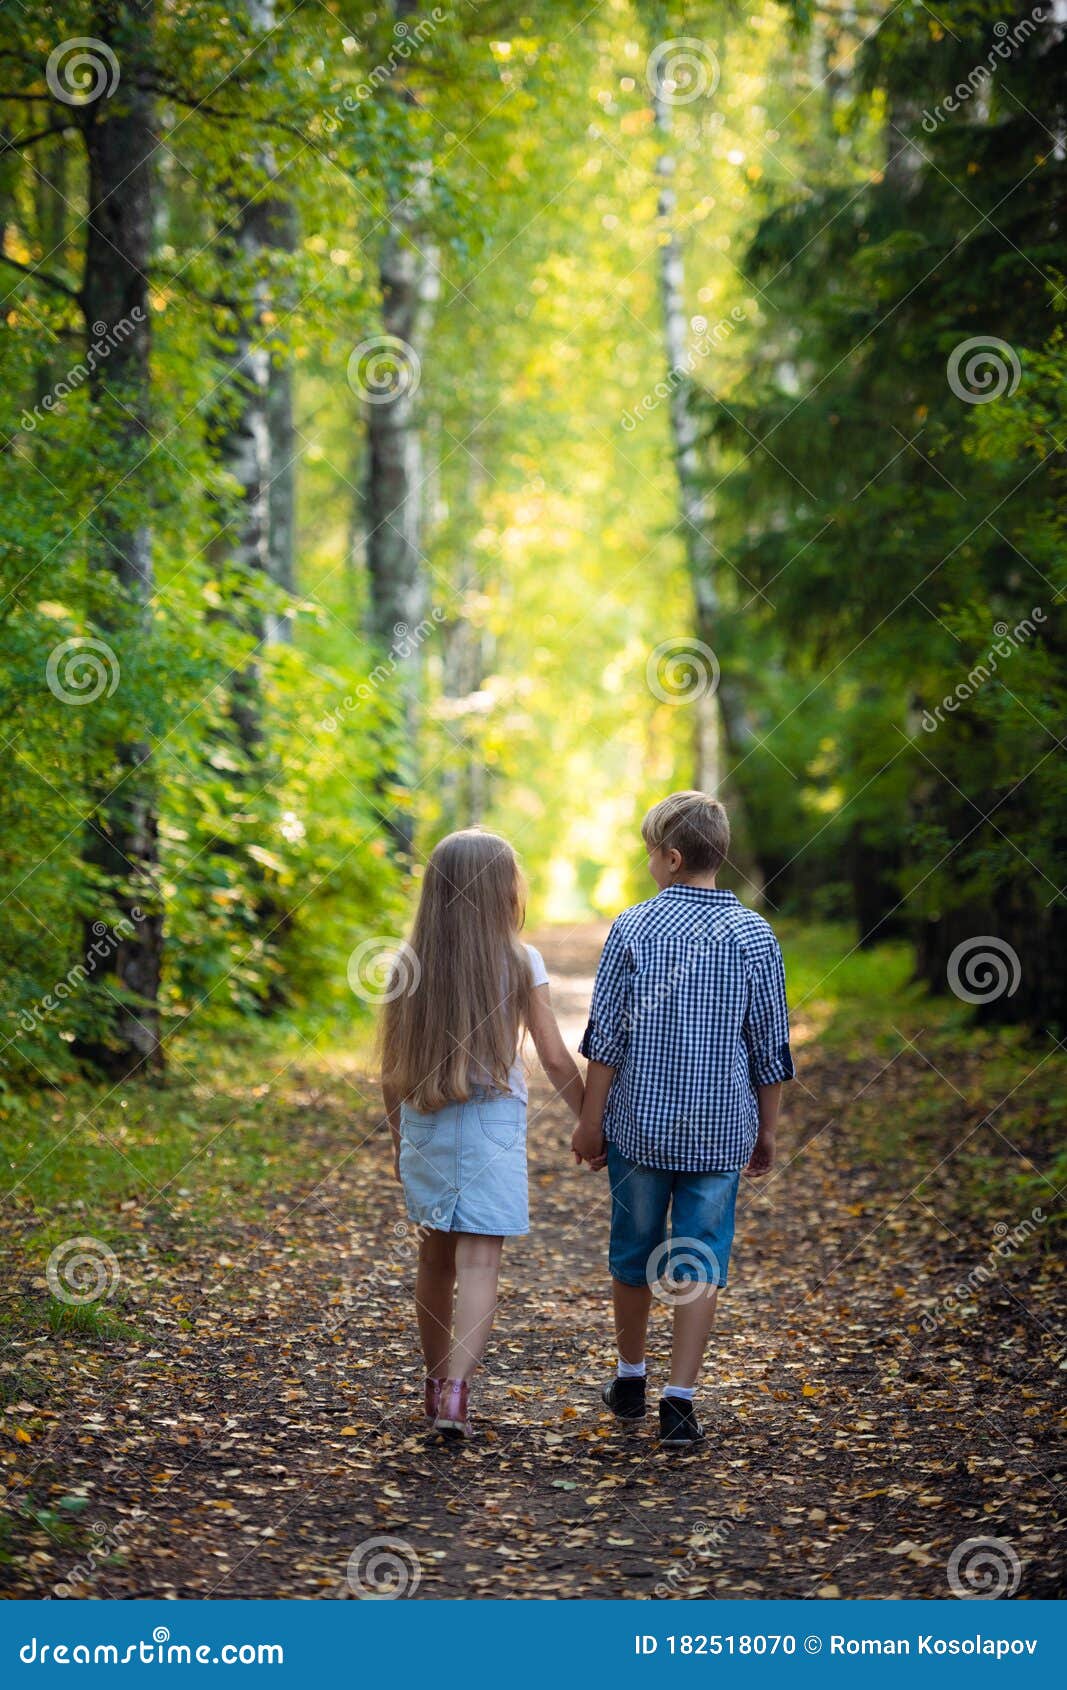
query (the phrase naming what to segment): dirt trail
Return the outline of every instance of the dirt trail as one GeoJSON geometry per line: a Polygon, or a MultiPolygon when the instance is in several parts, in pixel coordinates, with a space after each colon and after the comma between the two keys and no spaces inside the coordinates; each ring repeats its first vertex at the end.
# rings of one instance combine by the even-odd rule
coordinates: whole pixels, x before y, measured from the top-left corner
{"type": "MultiPolygon", "coordinates": [[[[619,1430],[599,1407],[597,1389],[611,1366],[606,1262],[607,1177],[575,1169],[564,1152],[570,1125],[539,1078],[531,1094],[531,1235],[506,1249],[501,1310],[475,1403],[481,1436],[466,1448],[447,1447],[424,1434],[411,1298],[413,1247],[382,1132],[346,1153],[326,1179],[279,1195],[266,1219],[232,1216],[206,1239],[161,1217],[147,1250],[155,1265],[150,1346],[112,1344],[101,1367],[71,1337],[48,1341],[66,1399],[38,1457],[34,1489],[90,1486],[91,1515],[116,1558],[87,1564],[85,1550],[52,1542],[5,1572],[15,1594],[49,1594],[59,1580],[73,1595],[351,1597],[354,1593],[399,1581],[408,1597],[945,1595],[948,1557],[966,1538],[1001,1538],[1023,1564],[1021,1596],[1052,1594],[1055,1552],[1044,1523],[1054,1482],[1043,1473],[1041,1399],[1054,1363],[1043,1322],[1007,1294],[988,1293],[981,1320],[943,1340],[924,1337],[915,1307],[931,1273],[942,1280],[956,1247],[936,1220],[937,1170],[918,1199],[908,1193],[927,1167],[894,1172],[859,1158],[848,1136],[847,1103],[862,1088],[884,1084],[884,1062],[872,1054],[834,1065],[807,1047],[784,1121],[782,1165],[770,1182],[743,1185],[733,1267],[700,1405],[711,1436],[699,1454],[661,1453],[651,1430],[619,1430]]],[[[580,1032],[603,928],[540,936],[571,1047],[580,1032]]],[[[352,1098],[317,1097],[292,1126],[308,1135],[309,1165],[324,1166],[323,1147],[352,1141],[352,1098]]],[[[653,1330],[652,1383],[663,1383],[669,1318],[658,1309],[653,1330]]],[[[376,1119],[368,1091],[361,1134],[376,1119]]]]}

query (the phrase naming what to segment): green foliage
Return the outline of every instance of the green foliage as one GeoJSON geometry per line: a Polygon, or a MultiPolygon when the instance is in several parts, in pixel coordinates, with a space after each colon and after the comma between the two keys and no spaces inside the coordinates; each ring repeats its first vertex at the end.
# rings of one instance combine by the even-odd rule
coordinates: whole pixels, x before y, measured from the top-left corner
{"type": "MultiPolygon", "coordinates": [[[[1065,691],[1058,603],[1063,595],[1062,288],[1054,236],[1066,169],[1053,144],[1064,43],[1022,12],[1009,28],[993,5],[949,7],[939,24],[922,10],[894,8],[870,40],[855,85],[842,84],[830,127],[813,141],[803,194],[772,192],[745,265],[778,314],[771,334],[751,342],[747,372],[728,402],[707,402],[709,434],[737,465],[724,492],[726,546],[742,574],[774,599],[754,612],[779,660],[752,681],[765,741],[829,818],[796,851],[780,885],[787,895],[810,898],[812,877],[836,879],[846,851],[863,930],[908,921],[928,980],[943,987],[948,954],[962,938],[989,932],[1009,942],[1021,958],[1022,987],[997,1008],[1047,1026],[1067,1020],[1067,1002],[1047,963],[1061,939],[1066,809],[1059,744],[1065,691]],[[870,153],[867,180],[855,183],[856,147],[843,163],[834,138],[844,116],[855,133],[866,112],[883,115],[883,161],[870,153]],[[804,690],[806,727],[787,736],[789,688],[804,690]],[[990,65],[971,100],[950,98],[972,68],[990,65]]],[[[773,811],[774,769],[753,761],[737,773],[753,807],[773,811]]]]}
{"type": "MultiPolygon", "coordinates": [[[[1050,961],[1059,951],[1067,795],[1058,743],[1065,699],[1057,605],[1063,589],[1064,267],[1055,232],[1065,166],[1055,149],[1064,47],[1043,27],[998,56],[993,1],[891,8],[880,23],[811,7],[554,6],[519,15],[503,3],[418,16],[400,33],[387,7],[340,25],[328,7],[299,7],[262,41],[248,9],[199,0],[154,12],[150,79],[157,125],[149,437],[131,454],[120,384],[89,382],[80,289],[86,258],[88,108],[56,99],[45,70],[56,44],[94,32],[96,8],[50,2],[0,17],[4,324],[0,369],[9,402],[0,461],[0,728],[12,771],[0,802],[5,978],[0,1088],[72,1079],[73,1052],[107,1037],[118,995],[113,977],[85,970],[84,938],[140,897],[165,909],[163,1015],[175,1062],[198,1021],[234,1030],[250,1017],[363,1013],[345,978],[357,942],[401,931],[408,885],[387,844],[390,819],[413,811],[418,858],[445,829],[479,819],[510,834],[528,866],[532,914],[606,914],[647,890],[636,823],[648,801],[691,779],[692,716],[649,691],[648,653],[692,626],[670,440],[656,266],[658,153],[645,68],[652,46],[695,36],[717,74],[709,96],[676,107],[670,144],[697,359],[685,378],[701,411],[720,604],[717,656],[748,717],[729,785],[743,803],[745,852],[760,858],[769,909],[858,922],[862,938],[908,934],[933,985],[960,936],[1001,933],[1022,955],[1024,987],[1000,1006],[1041,1025],[1064,1019],[1050,961]],[[425,475],[423,551],[430,603],[415,790],[387,782],[407,748],[391,657],[366,642],[365,412],[345,377],[350,351],[381,331],[378,260],[391,206],[426,189],[424,216],[411,237],[432,255],[437,291],[418,402],[425,475]],[[295,372],[298,485],[296,593],[240,562],[241,489],[222,456],[245,399],[231,367],[253,306],[264,346],[295,372]],[[158,881],[103,873],[88,849],[99,797],[128,783],[130,744],[149,747],[159,830],[158,881]],[[1010,343],[1023,379],[990,405],[961,401],[945,375],[955,347],[983,333],[1010,343]],[[154,584],[146,612],[96,565],[101,521],[151,528],[154,584]],[[283,203],[298,233],[289,246],[244,249],[237,233],[243,207],[283,203]],[[1024,629],[989,680],[924,724],[988,659],[1002,625],[1024,629]],[[47,678],[73,640],[83,679],[72,703],[47,678]],[[991,73],[950,113],[944,97],[985,63],[991,73]],[[100,694],[85,702],[86,644],[103,662],[100,694]]],[[[114,53],[131,56],[132,13],[118,7],[114,53]]]]}
{"type": "MultiPolygon", "coordinates": [[[[161,142],[155,161],[161,217],[152,281],[152,414],[146,447],[131,460],[112,426],[124,403],[121,391],[92,398],[78,294],[84,255],[88,184],[78,133],[82,109],[49,97],[45,62],[57,42],[93,33],[94,8],[52,5],[3,19],[6,65],[0,107],[14,144],[3,153],[6,254],[39,275],[3,271],[8,320],[0,351],[4,388],[12,400],[0,462],[0,573],[5,661],[0,720],[13,775],[3,794],[3,888],[9,912],[0,949],[6,980],[0,1083],[69,1075],[71,1044],[102,1037],[111,1019],[116,988],[83,964],[83,927],[103,932],[116,918],[118,891],[85,857],[97,795],[123,786],[117,747],[136,739],[150,746],[160,814],[160,881],[166,907],[165,1005],[172,1028],[200,1004],[261,1011],[282,998],[345,985],[344,960],[360,931],[388,930],[399,877],[381,847],[376,770],[392,721],[388,696],[376,696],[334,729],[337,701],[360,693],[377,659],[357,633],[332,634],[330,604],[298,606],[296,644],[257,650],[256,624],[279,605],[272,588],[234,565],[228,528],[239,516],[236,488],[218,464],[217,443],[235,403],[226,375],[240,302],[265,285],[279,301],[278,332],[297,363],[336,353],[334,325],[369,333],[377,308],[351,227],[372,228],[382,205],[378,166],[406,170],[416,144],[397,122],[383,134],[374,101],[345,100],[365,66],[339,58],[329,17],[306,7],[265,47],[242,12],[208,3],[161,11],[153,40],[161,142]],[[294,254],[279,253],[268,276],[243,266],[219,235],[243,203],[281,180],[310,236],[294,254]],[[150,523],[155,579],[147,616],[91,564],[102,511],[127,526],[150,523]],[[268,708],[264,741],[252,759],[237,728],[233,682],[254,660],[268,708]],[[45,116],[68,132],[18,147],[45,116]],[[336,179],[367,182],[338,202],[336,179]]],[[[129,18],[109,44],[122,65],[129,18]]],[[[336,387],[349,410],[341,357],[336,387]]]]}

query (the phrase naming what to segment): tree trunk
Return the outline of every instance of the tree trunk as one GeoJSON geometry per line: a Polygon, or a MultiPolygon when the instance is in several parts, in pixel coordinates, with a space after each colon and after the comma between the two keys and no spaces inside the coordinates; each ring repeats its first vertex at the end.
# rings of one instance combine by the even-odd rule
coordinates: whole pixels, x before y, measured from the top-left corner
{"type": "MultiPolygon", "coordinates": [[[[150,62],[154,0],[110,0],[96,9],[92,33],[100,39],[121,38],[124,47],[121,97],[101,100],[87,109],[84,132],[88,159],[88,219],[82,298],[90,343],[101,335],[100,325],[126,324],[103,366],[92,370],[91,393],[102,426],[130,474],[148,449],[150,320],[147,279],[153,226],[153,113],[151,97],[144,89],[150,62]]],[[[158,1001],[161,974],[163,915],[158,881],[157,792],[149,742],[133,735],[114,751],[119,775],[92,815],[87,860],[106,875],[120,913],[104,944],[90,922],[86,931],[86,964],[95,981],[115,980],[119,1000],[108,1042],[83,1048],[83,1052],[116,1076],[162,1065],[158,1001]]],[[[127,488],[103,500],[94,517],[94,570],[112,577],[120,589],[121,619],[109,608],[107,621],[121,652],[150,637],[146,608],[154,587],[150,530],[131,514],[137,500],[127,488]]]]}
{"type": "MultiPolygon", "coordinates": [[[[395,350],[396,374],[391,398],[368,402],[367,563],[369,576],[371,633],[386,647],[395,642],[397,622],[415,626],[425,613],[427,598],[425,572],[421,556],[423,451],[416,420],[415,359],[420,359],[433,291],[428,278],[428,262],[402,232],[412,221],[409,205],[391,212],[392,229],[383,241],[379,265],[383,305],[382,318],[386,335],[405,344],[395,350]]],[[[412,707],[418,695],[409,687],[412,707]]]]}
{"type": "MultiPolygon", "coordinates": [[[[220,462],[240,487],[240,504],[227,528],[214,547],[236,569],[243,589],[251,587],[256,575],[268,575],[269,470],[270,462],[268,411],[269,353],[255,342],[257,307],[238,301],[235,311],[235,341],[227,396],[227,424],[219,445],[220,462]]],[[[231,682],[231,712],[240,746],[248,757],[257,757],[262,737],[260,698],[260,663],[254,654],[231,682]]],[[[257,653],[267,634],[264,616],[242,603],[240,622],[256,641],[257,653]]],[[[246,218],[242,218],[234,238],[244,252],[250,239],[246,218]]]]}
{"type": "MultiPolygon", "coordinates": [[[[417,394],[421,361],[438,285],[433,249],[424,235],[416,240],[429,194],[429,176],[419,171],[408,194],[389,208],[389,229],[382,242],[379,261],[384,337],[373,337],[350,362],[349,383],[367,400],[366,559],[369,593],[368,626],[376,646],[392,654],[401,715],[401,752],[383,772],[385,784],[411,789],[417,784],[419,715],[424,657],[421,640],[404,638],[421,623],[427,608],[427,585],[422,553],[422,448],[417,419],[417,394]]],[[[409,856],[415,831],[411,814],[400,811],[387,823],[397,851],[409,856]]],[[[394,0],[393,12],[399,24],[414,10],[410,0],[394,0]]],[[[398,90],[385,86],[383,99],[397,99],[398,90]]],[[[412,97],[402,89],[398,97],[409,103],[412,97]]]]}
{"type": "MultiPolygon", "coordinates": [[[[483,821],[488,799],[488,782],[482,743],[484,718],[474,705],[492,662],[492,637],[483,620],[474,623],[465,612],[464,600],[484,593],[486,583],[477,550],[463,541],[476,530],[487,479],[480,457],[480,447],[473,448],[468,460],[466,487],[458,517],[458,551],[463,561],[456,586],[460,611],[452,621],[442,626],[442,702],[453,701],[453,710],[446,715],[446,729],[459,744],[445,762],[441,777],[442,824],[450,829],[479,825],[483,821]]],[[[476,419],[464,437],[472,439],[477,429],[476,419]]]]}
{"type": "MultiPolygon", "coordinates": [[[[659,275],[666,360],[671,389],[668,409],[677,480],[683,541],[694,606],[694,621],[698,640],[713,652],[718,613],[713,551],[707,531],[708,518],[701,479],[697,425],[691,404],[691,386],[688,375],[688,326],[684,296],[684,267],[680,241],[675,231],[676,197],[673,185],[675,165],[669,150],[673,110],[665,94],[661,56],[652,56],[654,122],[662,145],[656,168],[659,179],[658,212],[660,226],[659,275]]],[[[715,692],[702,685],[695,690],[694,786],[715,794],[721,785],[720,721],[715,692]]],[[[698,660],[696,667],[700,673],[705,665],[698,660]]]]}
{"type": "MultiPolygon", "coordinates": [[[[694,786],[715,795],[723,795],[723,747],[734,764],[742,760],[755,739],[740,692],[731,675],[713,667],[726,657],[736,633],[721,611],[699,445],[699,426],[693,402],[682,248],[676,230],[675,163],[669,149],[672,127],[672,108],[665,85],[663,56],[654,54],[650,60],[655,125],[662,144],[658,160],[659,276],[666,359],[670,389],[668,408],[686,561],[693,600],[695,633],[692,668],[700,683],[694,688],[695,727],[693,752],[694,786]],[[719,684],[702,684],[712,674],[719,684]]],[[[735,782],[728,791],[733,820],[732,865],[757,903],[762,897],[766,880],[759,862],[758,844],[749,827],[741,792],[735,782]]]]}
{"type": "MultiPolygon", "coordinates": [[[[291,597],[296,591],[295,553],[296,439],[293,411],[294,380],[287,315],[294,303],[293,290],[284,280],[275,289],[275,306],[282,325],[269,351],[267,414],[269,464],[268,509],[268,572],[273,583],[291,597]]],[[[268,205],[268,245],[287,256],[296,251],[298,229],[295,209],[289,201],[279,198],[268,205]]],[[[266,637],[274,642],[291,643],[292,623],[290,616],[270,614],[266,637]]]]}
{"type": "MultiPolygon", "coordinates": [[[[274,287],[266,269],[271,251],[295,251],[296,231],[294,209],[279,195],[263,194],[242,207],[221,240],[231,248],[241,278],[233,308],[234,342],[227,406],[227,422],[220,448],[220,461],[240,487],[240,509],[223,539],[227,557],[250,586],[258,574],[290,594],[294,585],[294,513],[295,483],[291,364],[283,332],[272,346],[266,316],[289,291],[274,287]]],[[[248,758],[259,759],[263,738],[260,663],[255,655],[231,684],[231,708],[240,746],[248,758]]],[[[289,618],[272,610],[260,614],[243,607],[242,624],[258,643],[285,642],[291,637],[289,618]]],[[[258,40],[267,37],[275,24],[275,0],[244,0],[250,27],[258,40]]],[[[255,147],[252,180],[274,179],[276,168],[273,147],[266,141],[255,147]]],[[[236,184],[234,195],[248,191],[236,184]]]]}
{"type": "MultiPolygon", "coordinates": [[[[274,148],[263,140],[253,148],[251,178],[231,184],[236,215],[218,242],[232,254],[235,283],[232,290],[232,352],[219,454],[221,463],[240,488],[237,512],[212,549],[235,573],[240,584],[235,604],[224,613],[255,642],[254,650],[229,681],[229,705],[235,740],[244,765],[231,776],[239,792],[248,791],[248,806],[238,797],[238,808],[255,812],[260,827],[269,832],[277,812],[270,785],[278,760],[269,746],[262,685],[262,653],[267,645],[291,640],[291,619],[275,607],[259,608],[255,599],[263,580],[291,594],[294,586],[294,513],[295,481],[291,362],[283,315],[293,296],[285,278],[277,279],[273,255],[295,251],[297,229],[294,209],[273,186],[277,173],[274,148]],[[272,312],[282,321],[276,337],[271,328],[272,312]],[[251,189],[258,196],[242,205],[251,189]]],[[[267,871],[246,853],[242,837],[215,840],[214,849],[241,859],[253,908],[254,928],[265,944],[282,930],[287,918],[267,871]]],[[[242,0],[252,35],[264,42],[277,19],[275,0],[242,0]]],[[[273,988],[265,1001],[268,1010],[282,1001],[282,992],[273,988]]]]}

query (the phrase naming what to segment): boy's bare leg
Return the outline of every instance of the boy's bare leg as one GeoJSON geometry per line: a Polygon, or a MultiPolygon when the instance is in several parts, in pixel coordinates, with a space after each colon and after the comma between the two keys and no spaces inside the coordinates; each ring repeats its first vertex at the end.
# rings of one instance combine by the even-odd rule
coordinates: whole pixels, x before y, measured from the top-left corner
{"type": "Polygon", "coordinates": [[[651,1289],[647,1285],[635,1286],[613,1279],[613,1302],[618,1354],[624,1361],[634,1364],[642,1362],[645,1358],[647,1327],[652,1295],[651,1289]]]}
{"type": "MultiPolygon", "coordinates": [[[[690,1300],[677,1303],[674,1310],[671,1359],[669,1383],[690,1389],[694,1388],[698,1379],[706,1344],[714,1323],[717,1299],[717,1286],[703,1284],[698,1294],[690,1300]]],[[[686,1293],[692,1288],[691,1284],[686,1283],[686,1293]]]]}
{"type": "Polygon", "coordinates": [[[418,1327],[427,1378],[443,1378],[451,1341],[453,1298],[455,1282],[455,1257],[456,1235],[437,1231],[425,1232],[420,1241],[415,1293],[418,1327]]]}

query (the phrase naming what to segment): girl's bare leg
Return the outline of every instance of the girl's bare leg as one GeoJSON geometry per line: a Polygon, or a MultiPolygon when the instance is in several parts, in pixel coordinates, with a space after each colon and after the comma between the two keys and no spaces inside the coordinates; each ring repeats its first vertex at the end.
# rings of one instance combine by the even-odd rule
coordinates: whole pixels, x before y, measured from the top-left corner
{"type": "Polygon", "coordinates": [[[496,1309],[498,1279],[503,1237],[457,1233],[455,1237],[456,1295],[454,1317],[454,1336],[443,1372],[448,1379],[469,1380],[481,1358],[492,1327],[496,1309]]]}
{"type": "Polygon", "coordinates": [[[453,1302],[456,1272],[456,1242],[459,1235],[435,1231],[423,1233],[420,1243],[415,1292],[419,1333],[428,1378],[442,1378],[446,1376],[446,1365],[451,1341],[453,1302]]]}

